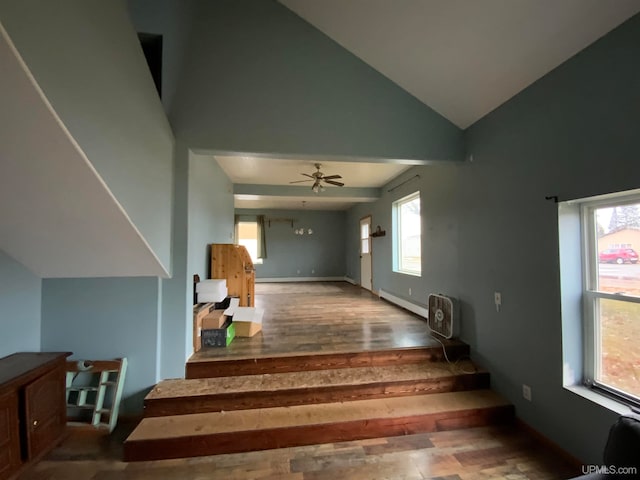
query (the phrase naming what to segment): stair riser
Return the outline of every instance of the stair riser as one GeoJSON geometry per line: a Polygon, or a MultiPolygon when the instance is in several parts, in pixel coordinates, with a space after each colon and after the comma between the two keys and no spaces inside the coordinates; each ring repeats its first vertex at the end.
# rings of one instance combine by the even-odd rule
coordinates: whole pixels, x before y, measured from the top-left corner
{"type": "Polygon", "coordinates": [[[234,453],[355,440],[474,427],[513,421],[514,411],[512,406],[501,406],[483,409],[475,409],[407,417],[375,419],[328,424],[271,429],[266,430],[195,436],[156,440],[127,441],[124,445],[124,460],[130,462],[234,453]]]}
{"type": "Polygon", "coordinates": [[[445,377],[429,380],[417,380],[361,385],[354,385],[335,387],[323,387],[304,389],[281,390],[273,392],[258,391],[240,394],[218,395],[190,397],[179,397],[171,399],[146,400],[144,417],[151,417],[249,409],[322,403],[326,403],[384,398],[431,393],[441,393],[485,388],[489,388],[489,374],[485,372],[475,374],[445,377]]]}
{"type": "MultiPolygon", "coordinates": [[[[207,378],[247,375],[284,373],[288,372],[322,370],[329,369],[410,364],[425,362],[444,361],[443,349],[437,346],[428,348],[419,348],[399,349],[380,351],[371,351],[324,354],[320,355],[316,354],[292,356],[193,362],[187,362],[186,367],[186,379],[207,378]]],[[[470,348],[466,345],[452,345],[447,347],[447,355],[452,362],[464,355],[468,355],[470,348]]]]}

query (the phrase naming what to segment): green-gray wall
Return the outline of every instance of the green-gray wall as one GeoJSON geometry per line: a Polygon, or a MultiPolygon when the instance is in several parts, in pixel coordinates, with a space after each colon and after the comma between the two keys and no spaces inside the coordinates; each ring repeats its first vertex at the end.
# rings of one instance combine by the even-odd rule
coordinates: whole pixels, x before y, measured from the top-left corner
{"type": "Polygon", "coordinates": [[[381,289],[419,305],[426,306],[428,293],[440,293],[457,297],[460,290],[457,281],[458,265],[458,192],[456,187],[463,164],[442,164],[435,166],[421,166],[411,168],[383,187],[381,199],[372,204],[362,204],[350,209],[347,218],[347,239],[349,247],[347,251],[347,275],[360,284],[359,232],[360,219],[368,215],[372,216],[373,230],[379,226],[387,232],[385,236],[372,238],[372,271],[374,292],[381,289]],[[393,272],[392,230],[392,202],[418,191],[421,197],[422,237],[422,275],[419,277],[393,272]],[[413,294],[409,296],[409,287],[413,294]]]}
{"type": "Polygon", "coordinates": [[[41,325],[41,300],[42,280],[1,250],[0,251],[0,358],[18,351],[40,351],[41,325]]]}
{"type": "Polygon", "coordinates": [[[31,0],[5,0],[0,3],[0,18],[20,54],[49,101],[63,122],[166,270],[170,270],[173,135],[156,92],[124,0],[62,0],[54,2],[31,0]]]}
{"type": "Polygon", "coordinates": [[[464,154],[461,130],[350,53],[275,0],[206,0],[199,3],[184,73],[175,96],[171,119],[175,134],[185,140],[191,148],[278,154],[354,156],[428,160],[461,160],[464,154]]]}
{"type": "Polygon", "coordinates": [[[292,227],[291,223],[275,221],[265,227],[267,250],[267,257],[262,264],[256,264],[256,278],[285,278],[308,277],[345,277],[345,225],[346,213],[342,211],[290,210],[265,210],[237,209],[236,213],[242,219],[250,219],[262,214],[268,219],[296,219],[292,227]],[[294,229],[304,228],[307,232],[304,236],[294,234],[294,229]],[[310,227],[314,231],[312,235],[307,234],[310,227]]]}
{"type": "Polygon", "coordinates": [[[492,386],[515,404],[518,416],[578,458],[589,463],[599,464],[608,429],[617,415],[564,389],[558,241],[558,208],[544,197],[558,195],[561,201],[639,187],[640,164],[637,160],[637,134],[640,130],[640,15],[635,17],[571,59],[465,131],[468,152],[474,161],[448,167],[415,167],[385,187],[383,199],[372,205],[358,206],[347,213],[347,273],[359,279],[357,222],[364,214],[373,213],[373,222],[390,232],[391,201],[419,189],[422,196],[423,220],[423,277],[399,276],[391,271],[391,237],[373,239],[374,289],[382,288],[406,299],[409,287],[422,293],[415,303],[424,303],[428,292],[451,294],[460,300],[461,337],[470,344],[473,357],[492,373],[492,386]],[[417,173],[422,176],[390,194],[386,190],[417,173]],[[522,398],[522,383],[532,387],[534,401],[528,402],[522,398]],[[497,313],[494,304],[494,291],[502,292],[502,309],[497,313]]]}
{"type": "Polygon", "coordinates": [[[42,335],[41,346],[43,351],[73,351],[73,359],[107,359],[127,357],[129,363],[123,396],[122,413],[126,415],[138,415],[142,413],[142,400],[151,387],[158,381],[159,349],[160,333],[158,324],[160,303],[160,279],[151,277],[131,278],[67,279],[44,279],[42,289],[42,335]]]}
{"type": "Polygon", "coordinates": [[[636,16],[556,69],[466,131],[468,149],[475,161],[464,169],[458,187],[461,196],[460,239],[460,289],[463,294],[463,332],[479,359],[492,373],[493,385],[513,401],[520,417],[579,458],[598,464],[614,414],[566,391],[562,386],[563,361],[562,356],[557,207],[544,196],[556,195],[563,200],[637,188],[640,171],[637,150],[640,126],[640,16],[636,16]],[[493,303],[493,290],[501,290],[503,305],[500,313],[496,313],[493,303]],[[523,382],[533,387],[533,402],[524,401],[521,394],[523,382]]]}

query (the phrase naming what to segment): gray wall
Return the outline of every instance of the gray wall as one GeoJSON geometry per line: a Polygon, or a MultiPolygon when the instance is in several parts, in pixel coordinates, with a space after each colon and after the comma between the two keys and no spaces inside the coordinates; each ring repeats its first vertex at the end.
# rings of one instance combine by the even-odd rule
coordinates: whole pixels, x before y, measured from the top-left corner
{"type": "Polygon", "coordinates": [[[431,160],[461,160],[463,156],[462,131],[274,0],[219,0],[200,2],[184,74],[175,97],[171,120],[176,136],[182,137],[193,148],[265,153],[380,157],[431,160]]]}
{"type": "Polygon", "coordinates": [[[460,237],[460,285],[463,303],[463,333],[480,360],[492,373],[493,385],[513,401],[520,417],[583,460],[598,464],[608,428],[615,418],[614,414],[562,389],[561,317],[558,242],[558,213],[555,203],[544,200],[547,195],[557,195],[563,200],[637,188],[640,168],[637,156],[637,140],[640,129],[640,63],[640,16],[636,16],[543,78],[469,129],[465,137],[475,161],[463,169],[458,189],[461,196],[460,237]],[[502,291],[503,308],[497,314],[493,304],[493,290],[502,291]],[[531,385],[533,392],[533,403],[522,400],[522,382],[531,385]]]}
{"type": "MultiPolygon", "coordinates": [[[[471,162],[447,167],[414,167],[383,189],[384,197],[373,205],[362,205],[350,210],[347,217],[347,274],[359,281],[358,222],[363,215],[373,213],[373,226],[380,224],[388,236],[373,240],[374,289],[382,288],[406,299],[409,287],[422,293],[421,299],[408,298],[415,303],[424,303],[428,292],[440,292],[458,297],[461,305],[461,337],[471,345],[472,356],[492,373],[492,386],[515,404],[518,416],[582,461],[599,465],[607,432],[616,414],[563,389],[562,323],[559,268],[558,207],[544,196],[557,195],[563,200],[637,188],[640,168],[637,158],[637,133],[640,129],[640,63],[640,16],[635,17],[555,70],[465,131],[471,162]],[[392,201],[417,189],[421,190],[423,215],[423,249],[422,278],[392,274],[390,226],[392,201]],[[422,177],[389,194],[386,190],[417,172],[422,177]],[[533,402],[527,402],[522,398],[522,383],[532,386],[533,402]],[[501,291],[503,304],[499,314],[494,307],[494,291],[501,291]]],[[[574,322],[565,326],[566,352],[575,357],[576,328],[574,322]]],[[[564,314],[576,316],[580,309],[567,303],[564,314]]],[[[575,285],[565,283],[564,292],[574,292],[575,285]]]]}
{"type": "Polygon", "coordinates": [[[202,280],[208,278],[210,266],[210,260],[209,243],[233,243],[234,233],[234,208],[233,185],[224,172],[213,158],[200,156],[191,154],[189,164],[189,204],[188,208],[189,224],[189,275],[198,274],[202,280]]]}
{"type": "Polygon", "coordinates": [[[142,400],[148,391],[157,381],[159,330],[159,279],[147,277],[132,278],[72,279],[44,279],[42,290],[42,338],[41,345],[43,351],[73,351],[73,359],[106,359],[127,357],[129,363],[125,381],[122,409],[123,414],[133,415],[142,413],[142,400]]]}
{"type": "Polygon", "coordinates": [[[162,35],[163,44],[162,65],[162,103],[167,114],[170,112],[179,80],[183,70],[184,57],[189,44],[190,30],[193,20],[194,0],[127,0],[129,10],[136,29],[139,33],[156,34],[162,35]]]}
{"type": "Polygon", "coordinates": [[[41,313],[41,295],[42,281],[22,265],[0,250],[0,358],[18,351],[40,351],[40,345],[41,329],[40,325],[41,313]]]}
{"type": "Polygon", "coordinates": [[[291,223],[272,222],[270,226],[266,226],[267,257],[262,264],[256,264],[256,278],[317,277],[343,277],[345,273],[345,225],[346,213],[342,211],[288,210],[263,210],[237,209],[236,214],[243,216],[265,215],[266,218],[292,218],[296,220],[292,229],[291,223]],[[313,235],[294,235],[295,228],[313,229],[313,235]]]}
{"type": "Polygon", "coordinates": [[[124,0],[62,0],[54,2],[31,0],[7,0],[0,3],[0,14],[3,24],[42,90],[70,132],[166,269],[170,269],[171,229],[171,203],[173,136],[155,89],[124,0]]]}
{"type": "Polygon", "coordinates": [[[456,188],[463,166],[459,164],[443,165],[411,168],[382,188],[382,198],[373,204],[363,204],[349,210],[347,217],[347,275],[360,284],[359,234],[359,222],[362,217],[372,214],[372,223],[374,230],[378,225],[387,232],[385,237],[372,238],[372,266],[374,291],[381,289],[419,305],[426,305],[428,293],[440,293],[456,297],[459,293],[458,276],[458,246],[459,242],[458,209],[458,199],[459,193],[456,188]],[[393,272],[392,227],[392,202],[417,191],[421,194],[422,236],[421,249],[422,255],[421,276],[417,277],[393,272]],[[409,293],[410,287],[412,291],[411,297],[409,293]]]}

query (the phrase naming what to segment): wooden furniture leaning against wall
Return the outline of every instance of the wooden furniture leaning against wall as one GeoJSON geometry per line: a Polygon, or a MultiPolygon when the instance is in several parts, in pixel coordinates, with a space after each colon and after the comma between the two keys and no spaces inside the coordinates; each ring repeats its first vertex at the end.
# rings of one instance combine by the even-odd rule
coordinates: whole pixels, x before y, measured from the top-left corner
{"type": "Polygon", "coordinates": [[[65,381],[66,359],[71,353],[17,353],[0,359],[0,479],[11,478],[19,470],[27,464],[39,459],[50,450],[62,439],[66,429],[65,381]]]}
{"type": "Polygon", "coordinates": [[[210,278],[215,279],[226,279],[227,283],[228,296],[240,297],[240,306],[254,306],[255,286],[255,269],[253,263],[249,254],[244,246],[231,244],[211,244],[211,273],[210,278]]]}

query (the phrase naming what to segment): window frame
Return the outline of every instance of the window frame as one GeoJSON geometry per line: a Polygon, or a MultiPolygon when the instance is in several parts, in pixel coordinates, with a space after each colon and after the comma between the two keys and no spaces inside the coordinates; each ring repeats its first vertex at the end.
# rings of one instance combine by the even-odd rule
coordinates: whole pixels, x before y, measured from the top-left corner
{"type": "Polygon", "coordinates": [[[635,296],[618,293],[599,292],[598,235],[597,230],[596,211],[602,208],[615,207],[627,205],[640,204],[640,192],[635,191],[609,195],[594,199],[585,199],[578,202],[580,206],[580,229],[582,260],[582,300],[583,314],[582,318],[583,340],[583,376],[582,380],[583,384],[598,393],[614,399],[634,408],[640,407],[640,398],[629,393],[597,380],[600,376],[601,362],[602,356],[600,350],[601,343],[599,323],[599,300],[606,299],[640,304],[640,296],[635,296]]]}
{"type": "Polygon", "coordinates": [[[422,213],[421,194],[419,190],[396,200],[392,203],[393,244],[393,272],[420,277],[422,276],[422,239],[423,235],[422,220],[422,213]],[[401,207],[405,204],[415,200],[417,198],[420,206],[420,232],[418,245],[420,249],[420,255],[419,270],[410,270],[402,268],[402,239],[401,235],[402,225],[401,207]]]}
{"type": "MultiPolygon", "coordinates": [[[[238,233],[238,237],[235,243],[238,245],[242,245],[240,242],[240,237],[239,232],[241,224],[255,224],[257,228],[256,227],[257,232],[256,241],[259,241],[258,237],[259,233],[259,222],[256,220],[239,220],[237,223],[238,233]]],[[[255,260],[252,256],[252,262],[259,265],[263,264],[263,258],[259,258],[256,253],[256,257],[255,260]]],[[[251,252],[249,252],[249,253],[251,257],[251,252]]]]}

